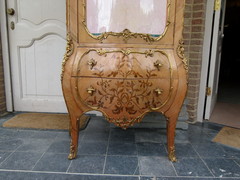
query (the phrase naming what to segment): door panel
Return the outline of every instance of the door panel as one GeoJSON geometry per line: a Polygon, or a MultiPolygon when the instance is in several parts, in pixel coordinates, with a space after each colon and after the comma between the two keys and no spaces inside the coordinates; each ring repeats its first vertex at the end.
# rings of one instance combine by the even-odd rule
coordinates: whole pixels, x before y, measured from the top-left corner
{"type": "Polygon", "coordinates": [[[65,1],[61,0],[17,0],[18,14],[18,22],[25,21],[37,25],[41,25],[39,24],[44,23],[47,21],[59,21],[63,23],[64,25],[65,21],[65,1]]]}
{"type": "Polygon", "coordinates": [[[54,35],[50,35],[40,40],[36,40],[31,46],[27,47],[21,47],[20,50],[21,68],[20,66],[22,78],[24,80],[22,84],[23,93],[24,97],[31,97],[35,96],[48,98],[59,97],[63,94],[58,90],[61,89],[61,85],[59,82],[59,75],[61,72],[61,65],[57,60],[62,58],[62,54],[58,52],[65,48],[64,40],[58,36],[54,35]],[[51,73],[54,68],[57,73],[51,73]],[[53,59],[52,57],[57,57],[53,59]]]}
{"type": "Polygon", "coordinates": [[[14,110],[18,111],[57,112],[66,112],[66,106],[62,94],[60,77],[61,71],[61,64],[65,49],[66,44],[65,37],[66,32],[65,23],[65,0],[7,0],[7,8],[15,8],[15,15],[8,15],[9,40],[10,46],[11,69],[12,73],[13,98],[14,110]],[[11,23],[14,23],[15,28],[11,30],[11,23]]]}
{"type": "Polygon", "coordinates": [[[210,60],[210,64],[208,81],[207,86],[211,88],[211,93],[206,99],[205,114],[204,119],[209,119],[217,100],[218,85],[219,77],[220,64],[221,60],[222,42],[224,36],[223,31],[225,12],[226,0],[221,0],[221,8],[217,10],[215,10],[214,15],[214,20],[212,38],[212,43],[210,60]]]}

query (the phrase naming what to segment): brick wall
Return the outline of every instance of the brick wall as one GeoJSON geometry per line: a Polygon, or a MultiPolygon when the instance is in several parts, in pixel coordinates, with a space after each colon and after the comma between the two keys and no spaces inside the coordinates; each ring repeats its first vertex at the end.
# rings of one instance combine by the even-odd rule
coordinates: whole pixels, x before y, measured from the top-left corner
{"type": "Polygon", "coordinates": [[[1,36],[0,37],[0,116],[4,114],[5,114],[6,110],[6,100],[5,95],[4,80],[3,66],[2,51],[1,36]]]}
{"type": "Polygon", "coordinates": [[[200,83],[201,69],[202,57],[202,53],[204,33],[206,6],[207,0],[186,0],[185,11],[184,30],[183,35],[185,43],[185,54],[189,60],[189,84],[187,96],[188,101],[187,110],[189,114],[189,121],[193,121],[192,122],[196,121],[197,113],[197,108],[199,92],[200,83]]]}

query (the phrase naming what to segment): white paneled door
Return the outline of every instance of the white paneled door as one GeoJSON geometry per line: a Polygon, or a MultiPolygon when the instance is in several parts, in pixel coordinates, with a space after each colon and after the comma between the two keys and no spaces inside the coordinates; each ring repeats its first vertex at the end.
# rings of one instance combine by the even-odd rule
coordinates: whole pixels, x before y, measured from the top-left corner
{"type": "Polygon", "coordinates": [[[66,33],[65,18],[65,0],[7,0],[8,20],[10,54],[11,75],[12,79],[13,99],[14,110],[17,111],[53,112],[66,112],[66,106],[62,94],[60,77],[61,71],[61,64],[65,50],[66,43],[65,40],[66,33]]]}
{"type": "Polygon", "coordinates": [[[223,0],[219,1],[219,7],[215,4],[213,28],[212,31],[212,39],[211,50],[210,63],[208,80],[207,85],[211,90],[211,91],[208,97],[207,95],[206,102],[204,119],[210,119],[210,117],[217,101],[218,86],[221,57],[222,47],[222,43],[224,35],[224,22],[225,16],[226,0],[223,0]]]}

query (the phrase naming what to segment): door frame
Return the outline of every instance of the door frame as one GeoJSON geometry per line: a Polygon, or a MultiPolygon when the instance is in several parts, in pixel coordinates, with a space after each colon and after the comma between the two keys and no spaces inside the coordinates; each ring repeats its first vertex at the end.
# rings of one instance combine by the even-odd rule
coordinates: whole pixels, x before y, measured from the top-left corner
{"type": "Polygon", "coordinates": [[[206,108],[206,102],[207,100],[206,95],[206,91],[209,75],[209,69],[211,68],[210,59],[211,58],[210,55],[215,52],[213,51],[216,49],[211,49],[212,45],[217,46],[218,41],[214,41],[215,44],[211,44],[212,42],[213,30],[214,26],[213,21],[214,16],[213,16],[215,9],[214,10],[215,2],[217,0],[212,1],[207,1],[206,9],[205,26],[204,39],[203,46],[202,61],[202,65],[200,81],[200,85],[198,101],[197,116],[197,121],[199,122],[203,122],[205,114],[206,108]]]}
{"type": "Polygon", "coordinates": [[[206,9],[205,24],[205,28],[203,45],[202,62],[201,74],[200,79],[200,83],[199,96],[198,103],[197,116],[197,120],[198,122],[202,122],[203,120],[205,103],[206,91],[206,87],[208,75],[209,61],[210,52],[211,44],[212,31],[213,25],[212,27],[213,19],[214,5],[214,1],[207,1],[206,9]]]}
{"type": "Polygon", "coordinates": [[[3,63],[4,79],[5,91],[6,101],[6,105],[7,111],[12,112],[14,108],[13,107],[12,87],[11,76],[10,58],[9,49],[8,30],[8,24],[6,12],[7,7],[6,0],[2,0],[1,2],[0,0],[0,14],[1,34],[2,52],[3,63]]]}

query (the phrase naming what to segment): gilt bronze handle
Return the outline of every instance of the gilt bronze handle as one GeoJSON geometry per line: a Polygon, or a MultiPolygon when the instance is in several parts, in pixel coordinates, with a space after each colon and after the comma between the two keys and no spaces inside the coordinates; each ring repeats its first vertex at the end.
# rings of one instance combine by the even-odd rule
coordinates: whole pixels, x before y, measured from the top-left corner
{"type": "Polygon", "coordinates": [[[88,66],[89,64],[91,71],[93,68],[97,63],[97,60],[96,62],[92,57],[92,59],[88,61],[88,66]]]}
{"type": "Polygon", "coordinates": [[[158,88],[156,90],[155,88],[155,92],[157,95],[161,95],[163,92],[163,90],[158,88]]]}
{"type": "Polygon", "coordinates": [[[88,88],[87,91],[88,94],[93,95],[93,93],[96,91],[92,86],[88,88]]]}
{"type": "Polygon", "coordinates": [[[155,63],[154,61],[154,65],[158,70],[159,71],[161,70],[159,69],[163,66],[162,65],[158,59],[155,63]]]}

